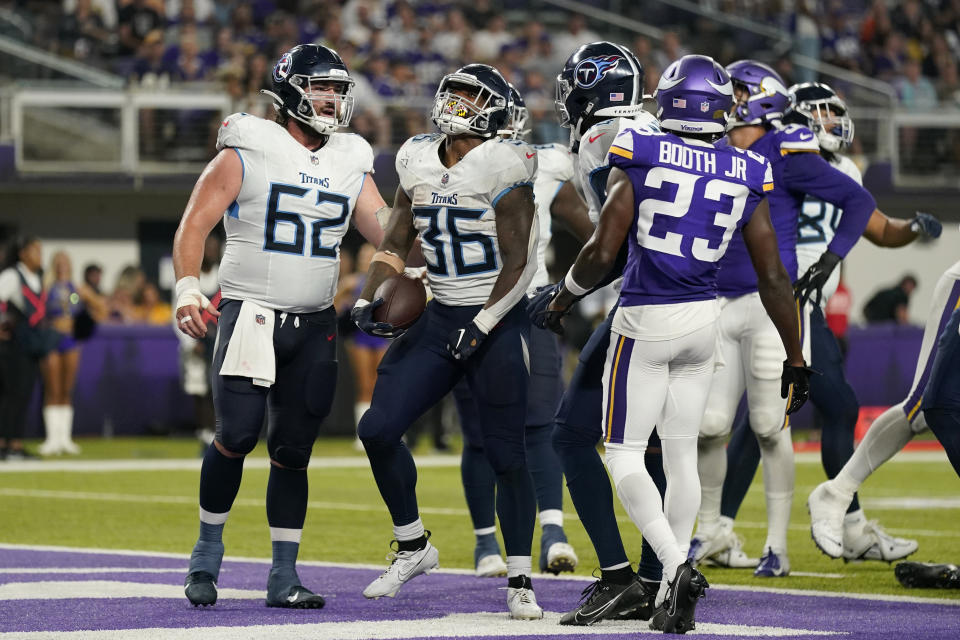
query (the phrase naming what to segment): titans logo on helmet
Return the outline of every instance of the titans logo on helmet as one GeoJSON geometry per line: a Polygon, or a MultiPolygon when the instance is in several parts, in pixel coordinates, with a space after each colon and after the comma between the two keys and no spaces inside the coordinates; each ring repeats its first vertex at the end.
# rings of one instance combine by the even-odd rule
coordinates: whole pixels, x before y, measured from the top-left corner
{"type": "Polygon", "coordinates": [[[280,83],[288,76],[290,70],[292,59],[290,53],[285,53],[278,61],[273,70],[273,78],[275,82],[280,83]]]}
{"type": "Polygon", "coordinates": [[[582,60],[576,67],[574,71],[574,76],[575,82],[580,88],[589,89],[593,87],[611,70],[617,67],[622,57],[615,55],[593,57],[582,60]]]}

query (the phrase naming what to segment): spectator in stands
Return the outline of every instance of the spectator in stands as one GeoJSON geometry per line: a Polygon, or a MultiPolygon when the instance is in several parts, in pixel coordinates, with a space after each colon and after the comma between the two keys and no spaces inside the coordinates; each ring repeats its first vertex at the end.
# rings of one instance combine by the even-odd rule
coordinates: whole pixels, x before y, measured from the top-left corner
{"type": "Polygon", "coordinates": [[[475,0],[465,3],[463,11],[467,21],[474,31],[482,29],[487,25],[492,17],[501,13],[502,9],[497,2],[496,4],[491,0],[475,0]]]}
{"type": "Polygon", "coordinates": [[[172,309],[169,303],[161,299],[158,288],[153,282],[147,280],[141,290],[139,298],[137,301],[135,312],[138,321],[144,324],[159,326],[164,326],[169,325],[172,314],[172,309]]]}
{"type": "Polygon", "coordinates": [[[137,57],[134,61],[130,79],[141,87],[156,89],[168,88],[173,75],[171,69],[164,60],[165,49],[163,33],[160,29],[151,32],[144,37],[137,57]]]}
{"type": "Polygon", "coordinates": [[[661,47],[654,53],[654,61],[661,69],[665,68],[674,61],[690,53],[686,48],[682,46],[678,33],[674,31],[664,31],[661,47]]]}
{"type": "Polygon", "coordinates": [[[132,0],[120,9],[118,15],[119,39],[119,52],[121,56],[131,56],[136,54],[147,35],[158,29],[162,30],[164,26],[164,20],[154,8],[145,0],[132,0]]]}
{"type": "Polygon", "coordinates": [[[447,62],[443,56],[432,49],[433,34],[428,28],[420,29],[418,44],[415,50],[409,52],[406,59],[412,64],[418,81],[422,85],[431,87],[437,85],[445,73],[449,71],[447,62]]]}
{"type": "Polygon", "coordinates": [[[78,454],[81,449],[72,441],[73,411],[72,395],[76,379],[80,355],[80,344],[74,337],[75,319],[80,313],[84,304],[97,304],[98,300],[90,295],[91,291],[85,286],[77,287],[72,280],[72,266],[68,255],[61,250],[53,255],[46,291],[46,311],[49,327],[58,334],[58,341],[41,363],[44,389],[43,406],[44,423],[46,427],[46,440],[38,447],[41,455],[78,454]]]}
{"type": "Polygon", "coordinates": [[[385,43],[387,48],[393,56],[401,56],[406,52],[411,51],[416,48],[419,37],[419,31],[415,12],[408,2],[403,1],[396,3],[396,14],[385,33],[385,43]]]}
{"type": "Polygon", "coordinates": [[[890,32],[885,36],[882,46],[873,58],[873,68],[874,76],[882,80],[889,81],[901,72],[906,57],[904,41],[901,35],[895,32],[890,32]]]}
{"type": "Polygon", "coordinates": [[[0,272],[0,309],[4,312],[6,329],[2,333],[11,337],[0,341],[0,459],[27,459],[37,457],[23,447],[23,439],[29,403],[38,378],[40,363],[59,339],[59,334],[50,330],[46,323],[42,273],[42,245],[36,237],[20,237],[15,239],[9,255],[8,266],[0,272]]]}
{"type": "Polygon", "coordinates": [[[894,81],[901,103],[912,110],[926,110],[935,108],[937,104],[937,95],[936,90],[932,82],[921,74],[921,65],[915,60],[909,59],[904,62],[902,68],[904,74],[894,81]]]}
{"type": "Polygon", "coordinates": [[[502,48],[512,43],[515,38],[507,29],[505,19],[500,15],[494,15],[483,29],[473,34],[473,39],[474,54],[479,62],[493,62],[501,52],[502,48]]]}
{"type": "Polygon", "coordinates": [[[64,54],[80,60],[89,61],[96,60],[106,53],[111,44],[111,33],[106,27],[103,19],[99,12],[91,6],[91,0],[77,0],[76,6],[73,12],[64,16],[60,24],[59,33],[60,50],[64,54]]]}
{"type": "Polygon", "coordinates": [[[170,71],[172,79],[179,82],[186,82],[201,81],[206,79],[208,70],[203,60],[200,56],[196,36],[188,32],[182,35],[179,44],[179,51],[170,71]]]}
{"type": "Polygon", "coordinates": [[[598,34],[587,27],[586,19],[583,15],[574,13],[570,17],[567,23],[566,30],[554,36],[552,40],[555,57],[553,62],[559,70],[572,53],[583,44],[602,40],[598,34]]]}
{"type": "Polygon", "coordinates": [[[915,276],[907,274],[903,277],[896,286],[879,291],[870,298],[862,310],[868,324],[884,323],[892,321],[900,325],[908,324],[908,311],[909,297],[918,285],[915,276]]]}
{"type": "Polygon", "coordinates": [[[448,10],[443,28],[433,36],[433,49],[447,60],[458,60],[461,54],[464,40],[469,36],[469,27],[462,10],[458,8],[452,8],[448,10]]]}
{"type": "Polygon", "coordinates": [[[137,315],[135,304],[146,281],[145,275],[139,267],[128,265],[122,269],[113,292],[110,297],[109,302],[110,311],[109,320],[116,323],[125,324],[131,324],[137,322],[137,315]]]}

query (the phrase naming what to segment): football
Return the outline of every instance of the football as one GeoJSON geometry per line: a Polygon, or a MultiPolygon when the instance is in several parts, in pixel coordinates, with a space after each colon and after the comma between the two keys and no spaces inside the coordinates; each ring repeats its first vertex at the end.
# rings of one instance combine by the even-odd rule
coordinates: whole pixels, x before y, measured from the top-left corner
{"type": "Polygon", "coordinates": [[[373,319],[378,322],[387,322],[400,329],[406,329],[413,325],[425,309],[426,301],[426,293],[424,285],[420,279],[411,277],[401,273],[390,277],[379,285],[374,294],[373,299],[383,298],[384,302],[373,311],[373,319]]]}

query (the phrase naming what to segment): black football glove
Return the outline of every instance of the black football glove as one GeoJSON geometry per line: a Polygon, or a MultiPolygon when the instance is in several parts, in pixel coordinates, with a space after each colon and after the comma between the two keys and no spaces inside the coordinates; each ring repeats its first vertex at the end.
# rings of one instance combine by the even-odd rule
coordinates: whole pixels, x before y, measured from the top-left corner
{"type": "Polygon", "coordinates": [[[915,233],[933,238],[939,238],[942,232],[942,223],[933,215],[928,213],[917,211],[915,217],[911,222],[910,229],[915,233]]]}
{"type": "Polygon", "coordinates": [[[457,360],[465,360],[471,356],[481,345],[487,336],[487,334],[480,330],[473,320],[465,327],[455,330],[448,336],[446,348],[449,353],[457,360]]]}
{"type": "MultiPolygon", "coordinates": [[[[561,319],[571,311],[572,305],[562,310],[550,310],[549,306],[562,289],[562,283],[555,284],[538,287],[532,296],[528,299],[527,312],[532,324],[541,329],[548,329],[559,335],[564,335],[564,330],[561,319]]],[[[576,298],[577,302],[582,298],[576,298]]]]}
{"type": "Polygon", "coordinates": [[[794,295],[803,306],[811,299],[812,294],[816,293],[815,304],[819,306],[822,299],[822,290],[834,269],[841,260],[841,257],[827,250],[821,256],[817,262],[810,266],[806,272],[794,283],[794,295]]]}
{"type": "Polygon", "coordinates": [[[786,411],[787,416],[799,410],[805,403],[809,396],[809,376],[820,373],[804,365],[805,366],[792,366],[785,360],[783,364],[783,371],[781,379],[781,397],[788,400],[788,405],[786,411]]]}
{"type": "Polygon", "coordinates": [[[404,332],[396,328],[390,323],[374,321],[372,316],[375,309],[384,303],[383,298],[378,298],[371,302],[359,299],[351,311],[351,319],[360,329],[366,333],[377,337],[392,338],[400,335],[404,332]]]}

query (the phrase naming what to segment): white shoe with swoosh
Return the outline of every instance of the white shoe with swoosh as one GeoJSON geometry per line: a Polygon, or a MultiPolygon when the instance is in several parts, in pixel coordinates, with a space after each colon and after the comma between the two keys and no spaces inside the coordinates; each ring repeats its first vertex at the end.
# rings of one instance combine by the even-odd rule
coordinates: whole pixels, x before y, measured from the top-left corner
{"type": "Polygon", "coordinates": [[[428,573],[439,566],[438,551],[428,540],[424,548],[416,551],[396,551],[387,555],[387,559],[392,561],[390,566],[376,579],[365,588],[363,592],[364,597],[372,599],[383,597],[394,597],[404,583],[419,575],[428,573]]]}

